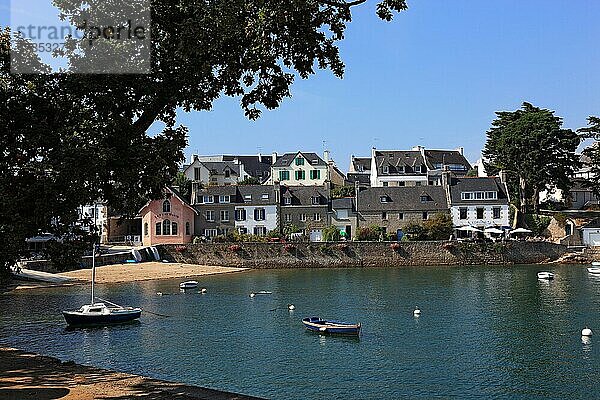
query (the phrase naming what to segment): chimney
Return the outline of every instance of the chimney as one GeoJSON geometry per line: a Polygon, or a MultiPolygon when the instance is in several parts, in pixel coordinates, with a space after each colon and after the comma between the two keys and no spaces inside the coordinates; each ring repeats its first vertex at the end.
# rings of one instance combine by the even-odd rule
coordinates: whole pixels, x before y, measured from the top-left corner
{"type": "Polygon", "coordinates": [[[464,147],[458,147],[456,150],[462,155],[464,156],[464,147]]]}
{"type": "Polygon", "coordinates": [[[197,159],[198,161],[198,154],[192,154],[191,159],[191,163],[194,163],[197,159]]]}
{"type": "Polygon", "coordinates": [[[442,175],[442,185],[445,189],[449,184],[450,180],[450,172],[448,169],[444,169],[442,172],[441,177],[442,175]]]}
{"type": "Polygon", "coordinates": [[[277,160],[277,152],[272,152],[272,163],[270,164],[275,164],[275,163],[277,160]]]}
{"type": "Polygon", "coordinates": [[[329,164],[330,158],[330,151],[328,150],[324,150],[323,156],[324,156],[323,158],[326,163],[329,164]]]}

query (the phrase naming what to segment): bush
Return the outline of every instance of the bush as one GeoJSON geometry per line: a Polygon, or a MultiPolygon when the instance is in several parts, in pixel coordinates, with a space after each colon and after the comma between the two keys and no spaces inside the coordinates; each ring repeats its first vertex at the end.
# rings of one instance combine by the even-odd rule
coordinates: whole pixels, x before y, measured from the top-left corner
{"type": "Polygon", "coordinates": [[[355,187],[353,186],[340,186],[342,187],[337,187],[331,190],[331,198],[334,199],[348,197],[354,197],[355,195],[355,187]]]}
{"type": "Polygon", "coordinates": [[[452,218],[449,214],[445,213],[437,213],[430,219],[424,222],[423,226],[426,231],[426,235],[427,239],[432,240],[448,240],[453,233],[453,225],[452,218]]]}
{"type": "Polygon", "coordinates": [[[381,231],[380,227],[376,226],[377,225],[373,225],[368,227],[358,227],[356,235],[356,240],[361,241],[375,241],[379,240],[380,236],[380,231],[381,231]]]}
{"type": "Polygon", "coordinates": [[[323,229],[322,234],[323,232],[323,240],[327,242],[335,242],[340,240],[341,239],[340,230],[336,227],[332,225],[329,226],[323,229]]]}
{"type": "Polygon", "coordinates": [[[405,234],[406,240],[427,240],[427,232],[423,225],[413,221],[404,226],[403,231],[405,234]]]}
{"type": "Polygon", "coordinates": [[[550,217],[534,214],[525,214],[525,220],[527,227],[531,230],[534,235],[542,235],[548,226],[551,220],[550,217]]]}
{"type": "Polygon", "coordinates": [[[65,240],[61,242],[54,240],[48,241],[44,252],[47,259],[51,261],[54,268],[58,271],[65,271],[80,268],[81,264],[81,258],[89,247],[91,247],[91,243],[88,243],[82,240],[65,240]]]}

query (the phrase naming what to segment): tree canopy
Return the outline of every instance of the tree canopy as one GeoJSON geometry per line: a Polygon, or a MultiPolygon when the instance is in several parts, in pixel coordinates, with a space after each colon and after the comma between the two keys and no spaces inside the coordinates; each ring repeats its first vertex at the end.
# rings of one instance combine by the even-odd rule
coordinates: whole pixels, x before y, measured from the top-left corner
{"type": "MultiPolygon", "coordinates": [[[[600,142],[596,140],[594,143],[583,150],[583,155],[587,156],[590,160],[586,162],[586,167],[588,167],[590,173],[588,178],[584,182],[587,187],[591,189],[596,196],[600,196],[600,142]]],[[[588,137],[594,137],[600,140],[600,117],[590,116],[588,119],[588,126],[577,131],[588,137]]]]}
{"type": "Polygon", "coordinates": [[[532,207],[537,210],[540,190],[553,187],[568,190],[573,173],[579,166],[578,157],[575,153],[581,138],[572,130],[562,128],[562,119],[554,115],[553,111],[539,108],[525,102],[519,110],[496,112],[497,116],[487,134],[487,139],[483,152],[486,163],[486,170],[492,174],[504,169],[516,182],[508,185],[513,201],[520,206],[521,212],[525,212],[532,207]]]}
{"type": "MultiPolygon", "coordinates": [[[[215,100],[222,95],[239,97],[242,110],[249,119],[257,119],[263,109],[274,109],[288,96],[295,77],[308,78],[318,69],[327,69],[342,78],[344,67],[337,45],[344,37],[345,30],[352,17],[352,9],[367,0],[297,0],[275,1],[253,0],[177,1],[152,0],[151,43],[152,64],[150,74],[48,74],[48,68],[41,63],[32,74],[10,74],[10,32],[7,27],[0,32],[0,100],[4,106],[0,110],[0,138],[3,148],[0,159],[0,190],[11,198],[0,210],[0,271],[6,271],[23,252],[26,238],[41,232],[61,234],[68,232],[77,218],[76,207],[101,199],[108,202],[115,211],[134,215],[147,198],[158,198],[164,185],[170,183],[176,175],[187,141],[187,129],[177,124],[176,110],[195,111],[210,110],[215,100]],[[146,132],[154,122],[160,122],[162,131],[150,137],[146,132]]],[[[89,0],[54,0],[67,20],[80,21],[82,11],[113,2],[89,0]]],[[[390,21],[394,13],[407,9],[406,0],[383,0],[378,3],[376,11],[380,18],[390,21]]],[[[72,67],[82,64],[81,54],[75,46],[63,50],[72,67]]]]}

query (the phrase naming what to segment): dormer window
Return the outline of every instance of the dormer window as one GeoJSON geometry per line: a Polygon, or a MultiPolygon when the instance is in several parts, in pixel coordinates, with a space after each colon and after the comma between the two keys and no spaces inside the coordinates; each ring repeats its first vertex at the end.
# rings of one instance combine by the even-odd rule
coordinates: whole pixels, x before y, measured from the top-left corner
{"type": "Polygon", "coordinates": [[[268,201],[269,199],[269,194],[267,193],[263,193],[261,197],[262,200],[264,201],[268,201]]]}
{"type": "Polygon", "coordinates": [[[295,160],[295,165],[299,166],[304,165],[304,158],[300,157],[297,157],[295,160]]]}
{"type": "Polygon", "coordinates": [[[229,178],[230,177],[230,173],[229,169],[226,169],[224,173],[225,177],[225,178],[229,178]]]}
{"type": "Polygon", "coordinates": [[[380,202],[382,203],[386,203],[390,202],[390,200],[388,196],[380,196],[380,202]]]}
{"type": "Polygon", "coordinates": [[[384,174],[388,174],[389,172],[389,167],[387,166],[383,166],[382,170],[384,174]]]}
{"type": "Polygon", "coordinates": [[[404,171],[404,166],[403,165],[396,167],[398,168],[398,172],[401,173],[405,172],[404,171]]]}
{"type": "Polygon", "coordinates": [[[421,203],[424,203],[430,201],[430,197],[429,196],[424,194],[425,195],[421,195],[420,198],[421,203]]]}
{"type": "Polygon", "coordinates": [[[203,203],[214,203],[214,197],[211,195],[204,195],[203,198],[203,203]]]}
{"type": "Polygon", "coordinates": [[[285,197],[284,200],[284,204],[287,205],[291,205],[292,203],[292,198],[290,197],[285,197]]]}
{"type": "Polygon", "coordinates": [[[313,205],[317,205],[320,204],[320,197],[318,196],[313,196],[312,199],[312,203],[313,205]]]}
{"type": "Polygon", "coordinates": [[[230,195],[222,195],[220,196],[219,197],[219,203],[230,203],[230,195]]]}
{"type": "Polygon", "coordinates": [[[167,213],[171,212],[171,204],[169,200],[164,200],[163,205],[162,204],[163,213],[167,213]]]}
{"type": "Polygon", "coordinates": [[[247,202],[251,202],[252,200],[252,195],[250,194],[246,194],[248,195],[244,195],[244,201],[247,202]]]}
{"type": "Polygon", "coordinates": [[[311,163],[313,165],[317,165],[318,164],[318,160],[316,159],[314,160],[312,160],[311,163]]]}

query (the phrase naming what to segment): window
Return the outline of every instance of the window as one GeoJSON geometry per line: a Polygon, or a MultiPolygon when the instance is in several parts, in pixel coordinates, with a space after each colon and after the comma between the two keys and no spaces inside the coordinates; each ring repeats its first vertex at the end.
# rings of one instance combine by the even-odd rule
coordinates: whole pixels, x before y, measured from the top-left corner
{"type": "Polygon", "coordinates": [[[380,196],[380,202],[383,203],[388,203],[389,199],[388,196],[380,196]]]}
{"type": "Polygon", "coordinates": [[[149,232],[149,226],[147,222],[145,223],[144,224],[144,235],[147,236],[148,236],[149,232]]]}
{"type": "Polygon", "coordinates": [[[238,227],[238,232],[241,234],[247,234],[247,228],[242,226],[243,227],[238,227]]]}
{"type": "Polygon", "coordinates": [[[292,200],[291,197],[285,197],[284,200],[284,204],[286,205],[290,205],[292,204],[292,200]]]}
{"type": "Polygon", "coordinates": [[[220,196],[219,197],[219,203],[230,203],[230,195],[222,195],[220,196]]]}
{"type": "Polygon", "coordinates": [[[204,195],[203,198],[203,202],[206,203],[214,203],[214,196],[210,195],[204,195]]]}
{"type": "Polygon", "coordinates": [[[403,220],[404,218],[404,214],[402,213],[398,213],[398,218],[399,220],[403,220]]]}
{"type": "Polygon", "coordinates": [[[297,157],[295,160],[295,165],[299,166],[304,165],[304,158],[300,157],[297,157]]]}
{"type": "Polygon", "coordinates": [[[289,171],[279,171],[279,180],[282,181],[288,180],[290,179],[289,174],[290,176],[289,171]]]}
{"type": "Polygon", "coordinates": [[[384,174],[388,174],[389,172],[389,168],[388,166],[384,166],[382,167],[382,171],[384,174]]]}
{"type": "Polygon", "coordinates": [[[493,210],[493,218],[495,219],[499,219],[501,214],[501,210],[500,207],[494,207],[493,210]]]}
{"type": "Polygon", "coordinates": [[[251,202],[252,200],[252,195],[250,194],[246,194],[248,195],[244,195],[244,202],[251,202]]]}
{"type": "Polygon", "coordinates": [[[171,210],[171,204],[169,200],[165,200],[162,207],[163,209],[163,213],[169,213],[171,210]]]}
{"type": "Polygon", "coordinates": [[[227,168],[224,172],[225,178],[229,178],[230,176],[230,170],[228,169],[227,168]]]}
{"type": "Polygon", "coordinates": [[[388,182],[382,182],[382,186],[384,187],[388,187],[388,182]]]}
{"type": "Polygon", "coordinates": [[[245,221],[246,219],[246,210],[244,209],[236,209],[235,212],[235,220],[238,221],[245,221]]]}
{"type": "Polygon", "coordinates": [[[195,167],[194,170],[194,180],[199,181],[201,180],[201,168],[195,167]]]}
{"type": "Polygon", "coordinates": [[[259,227],[254,227],[254,235],[261,236],[265,236],[266,234],[266,229],[265,227],[257,226],[259,227]]]}
{"type": "Polygon", "coordinates": [[[397,169],[398,167],[398,171],[399,173],[403,173],[404,171],[404,166],[398,166],[397,169]]]}
{"type": "Polygon", "coordinates": [[[319,205],[320,203],[320,197],[317,195],[313,196],[312,195],[311,202],[314,205],[319,205]]]}
{"type": "Polygon", "coordinates": [[[403,187],[406,185],[405,181],[399,181],[398,184],[398,186],[403,187]]]}
{"type": "Polygon", "coordinates": [[[421,186],[422,184],[422,182],[420,181],[416,181],[415,184],[415,186],[421,186]]]}
{"type": "Polygon", "coordinates": [[[292,215],[290,214],[285,214],[284,218],[285,222],[291,222],[292,220],[292,215]]]}
{"type": "Polygon", "coordinates": [[[213,210],[208,210],[205,212],[206,220],[209,222],[213,222],[215,221],[215,217],[214,212],[213,210]]]}
{"type": "Polygon", "coordinates": [[[421,167],[420,165],[416,165],[414,168],[414,170],[416,173],[420,173],[421,171],[421,167]]]}
{"type": "Polygon", "coordinates": [[[483,219],[484,217],[484,208],[478,207],[476,210],[476,218],[479,219],[483,219]]]}
{"type": "Polygon", "coordinates": [[[254,220],[257,221],[261,221],[265,220],[265,209],[261,208],[256,208],[254,211],[254,220]]]}
{"type": "Polygon", "coordinates": [[[429,196],[427,195],[421,195],[420,198],[421,203],[424,203],[429,201],[429,196]]]}
{"type": "Polygon", "coordinates": [[[190,227],[190,223],[188,222],[186,222],[185,227],[185,234],[189,236],[191,233],[190,227]]]}
{"type": "Polygon", "coordinates": [[[162,231],[163,229],[163,235],[170,235],[171,233],[171,224],[169,219],[163,221],[163,226],[162,231]]]}
{"type": "Polygon", "coordinates": [[[314,221],[321,221],[321,214],[319,213],[315,213],[314,216],[314,221]]]}
{"type": "Polygon", "coordinates": [[[459,219],[463,220],[466,219],[467,219],[467,213],[468,209],[465,207],[461,207],[459,210],[459,219]]]}
{"type": "Polygon", "coordinates": [[[173,235],[177,235],[178,233],[178,226],[177,222],[172,222],[171,225],[171,234],[173,235]]]}
{"type": "Polygon", "coordinates": [[[493,191],[488,191],[490,192],[486,192],[486,199],[497,199],[497,192],[493,191]]]}
{"type": "Polygon", "coordinates": [[[320,170],[311,170],[310,173],[310,179],[316,180],[320,179],[320,170]]]}
{"type": "Polygon", "coordinates": [[[423,213],[422,211],[422,218],[423,220],[427,220],[428,218],[428,212],[424,211],[423,213]]]}
{"type": "Polygon", "coordinates": [[[295,171],[295,179],[298,180],[304,180],[305,178],[305,171],[303,170],[297,170],[299,171],[295,171]]]}
{"type": "Polygon", "coordinates": [[[385,211],[381,213],[381,216],[382,220],[387,220],[387,211],[386,213],[385,211]]]}
{"type": "Polygon", "coordinates": [[[227,210],[221,210],[220,213],[220,220],[223,222],[228,222],[229,220],[229,211],[227,210]]]}
{"type": "Polygon", "coordinates": [[[205,236],[209,238],[214,237],[218,235],[218,233],[217,229],[205,229],[205,236]]]}
{"type": "Polygon", "coordinates": [[[269,199],[269,195],[268,193],[264,193],[261,195],[261,199],[264,201],[268,201],[269,199]]]}
{"type": "Polygon", "coordinates": [[[159,236],[162,235],[162,225],[159,221],[155,226],[155,235],[159,236]]]}
{"type": "Polygon", "coordinates": [[[307,217],[305,213],[301,213],[299,219],[301,220],[299,221],[305,222],[307,219],[307,217]]]}
{"type": "Polygon", "coordinates": [[[433,186],[434,185],[434,181],[433,180],[429,180],[428,183],[428,185],[433,186]]]}

